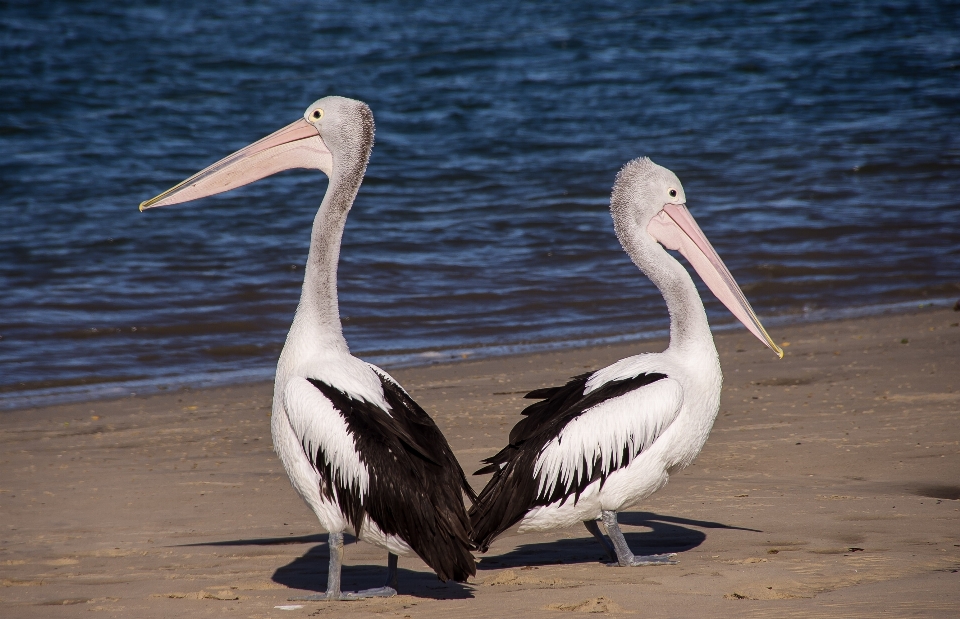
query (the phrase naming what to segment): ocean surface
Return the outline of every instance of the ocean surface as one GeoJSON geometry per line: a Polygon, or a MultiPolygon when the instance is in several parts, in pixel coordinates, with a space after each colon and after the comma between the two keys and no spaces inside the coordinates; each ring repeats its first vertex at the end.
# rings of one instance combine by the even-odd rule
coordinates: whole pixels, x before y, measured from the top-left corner
{"type": "MultiPolygon", "coordinates": [[[[280,0],[253,2],[4,2],[0,16],[0,408],[270,378],[299,296],[312,219],[327,186],[319,172],[291,171],[204,201],[139,213],[137,205],[220,158],[298,118],[309,103],[330,93],[362,99],[374,110],[378,130],[372,159],[345,232],[338,280],[345,333],[355,354],[390,367],[658,335],[668,326],[663,300],[618,247],[607,209],[614,174],[626,161],[644,154],[679,174],[691,209],[775,338],[778,323],[951,303],[960,297],[960,4],[953,2],[824,3],[820,2],[305,2],[280,0]]],[[[733,318],[703,288],[712,323],[722,328],[733,318]]]]}

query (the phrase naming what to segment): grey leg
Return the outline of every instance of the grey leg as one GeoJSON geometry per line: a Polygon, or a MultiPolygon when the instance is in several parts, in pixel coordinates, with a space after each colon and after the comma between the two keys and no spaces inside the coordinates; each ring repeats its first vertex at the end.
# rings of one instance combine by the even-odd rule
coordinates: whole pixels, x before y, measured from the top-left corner
{"type": "Polygon", "coordinates": [[[319,594],[314,594],[293,598],[289,598],[289,601],[310,601],[333,600],[345,599],[341,591],[341,574],[343,551],[343,536],[342,532],[330,532],[328,536],[329,563],[328,570],[328,580],[326,592],[319,594]]]}
{"type": "MultiPolygon", "coordinates": [[[[341,573],[343,553],[343,532],[330,532],[328,538],[330,557],[329,561],[327,591],[322,593],[288,599],[291,601],[355,600],[373,597],[390,597],[396,595],[396,588],[388,586],[355,592],[341,592],[341,573]]],[[[397,578],[396,573],[397,557],[391,553],[388,556],[388,563],[394,584],[397,578]]]]}
{"type": "Polygon", "coordinates": [[[614,548],[600,530],[596,520],[592,520],[583,522],[586,529],[600,542],[612,562],[617,562],[618,558],[614,548]]]}
{"type": "Polygon", "coordinates": [[[395,594],[398,586],[398,556],[390,552],[388,555],[388,577],[384,587],[393,589],[395,594]]]}
{"type": "Polygon", "coordinates": [[[341,578],[343,554],[343,534],[342,533],[330,533],[328,537],[329,554],[328,577],[328,581],[326,593],[328,599],[339,599],[341,595],[341,578]]]}
{"type": "Polygon", "coordinates": [[[613,544],[616,553],[618,566],[666,565],[676,564],[675,553],[643,556],[634,556],[628,545],[620,529],[617,519],[617,513],[613,511],[602,511],[602,519],[608,534],[613,544]]]}

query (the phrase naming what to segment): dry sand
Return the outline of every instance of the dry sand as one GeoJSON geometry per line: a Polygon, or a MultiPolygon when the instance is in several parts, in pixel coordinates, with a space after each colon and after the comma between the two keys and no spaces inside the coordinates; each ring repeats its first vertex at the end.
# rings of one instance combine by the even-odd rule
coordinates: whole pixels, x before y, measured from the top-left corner
{"type": "MultiPolygon", "coordinates": [[[[325,588],[327,547],[311,513],[294,493],[271,449],[269,426],[271,385],[261,384],[11,412],[0,415],[0,609],[1,617],[303,617],[307,616],[470,617],[572,617],[590,613],[644,617],[958,617],[960,611],[960,313],[931,308],[911,314],[775,328],[776,338],[789,344],[782,362],[742,330],[716,337],[726,379],[721,412],[699,460],[643,505],[620,516],[633,550],[678,552],[678,566],[615,568],[600,565],[601,550],[582,526],[540,534],[505,534],[480,561],[477,577],[466,585],[440,583],[418,558],[401,558],[399,597],[348,603],[302,603],[302,608],[283,610],[288,597],[325,588]]],[[[436,419],[468,471],[501,446],[524,403],[520,394],[640,351],[662,349],[664,342],[649,342],[402,370],[393,373],[436,419]]],[[[385,553],[361,542],[346,546],[344,587],[377,586],[385,575],[385,553]]]]}

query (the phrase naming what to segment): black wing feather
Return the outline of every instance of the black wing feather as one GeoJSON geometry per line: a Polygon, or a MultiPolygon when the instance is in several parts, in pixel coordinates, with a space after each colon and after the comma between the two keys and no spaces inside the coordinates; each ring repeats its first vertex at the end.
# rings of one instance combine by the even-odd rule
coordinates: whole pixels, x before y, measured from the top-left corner
{"type": "MultiPolygon", "coordinates": [[[[498,535],[518,522],[533,507],[547,505],[573,497],[575,502],[588,486],[599,479],[602,483],[611,471],[603,472],[598,461],[580,469],[585,472],[568,487],[558,483],[549,495],[537,496],[539,485],[534,475],[535,463],[545,445],[558,436],[566,425],[589,409],[607,400],[620,396],[667,377],[660,373],[642,373],[634,377],[612,381],[584,395],[587,382],[593,372],[574,377],[563,386],[531,391],[526,397],[544,399],[527,407],[522,413],[523,417],[511,430],[508,445],[492,457],[482,460],[488,465],[476,471],[475,475],[493,473],[493,477],[480,493],[477,501],[470,511],[474,542],[479,550],[484,552],[498,535]]],[[[625,448],[620,464],[621,468],[627,466],[639,453],[631,453],[625,448]]]]}
{"type": "Polygon", "coordinates": [[[367,516],[386,534],[400,536],[444,580],[464,581],[476,572],[475,561],[471,554],[470,527],[462,496],[463,492],[474,501],[476,497],[446,440],[433,420],[401,387],[378,372],[390,413],[365,400],[355,399],[325,381],[308,379],[333,405],[343,416],[356,444],[360,458],[368,470],[370,483],[367,495],[362,497],[353,489],[344,487],[332,474],[331,467],[322,453],[308,454],[322,478],[321,492],[339,505],[358,533],[367,516]]]}

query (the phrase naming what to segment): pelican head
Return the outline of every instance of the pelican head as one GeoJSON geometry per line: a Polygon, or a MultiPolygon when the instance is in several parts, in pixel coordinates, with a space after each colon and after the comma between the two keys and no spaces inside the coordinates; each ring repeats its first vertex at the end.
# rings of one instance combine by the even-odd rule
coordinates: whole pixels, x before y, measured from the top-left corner
{"type": "Polygon", "coordinates": [[[300,119],[215,163],[159,195],[140,204],[140,210],[181,203],[224,192],[288,169],[299,168],[319,169],[332,179],[338,174],[358,174],[362,179],[373,143],[374,127],[372,112],[364,102],[331,95],[318,100],[309,106],[300,119]]]}
{"type": "Polygon", "coordinates": [[[687,260],[714,294],[748,330],[782,359],[783,351],[766,332],[742,291],[686,207],[685,193],[679,180],[673,172],[644,157],[628,162],[619,173],[614,186],[611,207],[617,236],[630,254],[629,245],[638,245],[647,249],[658,243],[667,249],[679,251],[687,260]]]}

